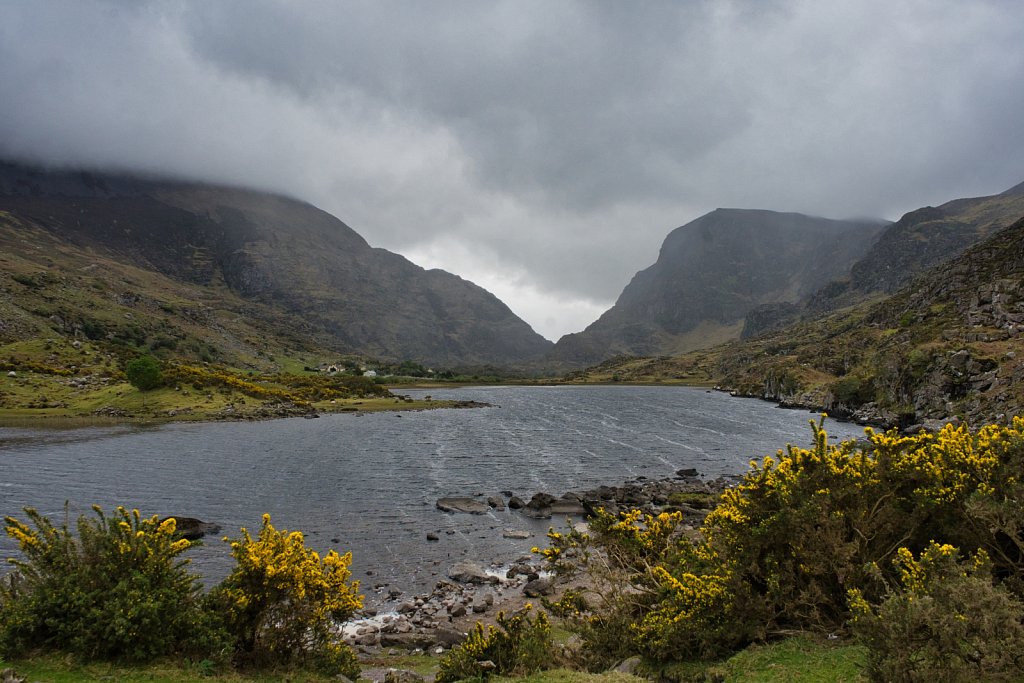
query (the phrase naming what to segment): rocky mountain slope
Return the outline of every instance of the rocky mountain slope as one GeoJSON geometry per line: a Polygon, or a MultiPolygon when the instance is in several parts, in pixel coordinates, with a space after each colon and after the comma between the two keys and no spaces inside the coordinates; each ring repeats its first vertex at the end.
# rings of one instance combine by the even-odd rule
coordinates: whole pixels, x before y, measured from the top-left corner
{"type": "Polygon", "coordinates": [[[577,381],[679,381],[715,384],[737,393],[888,426],[935,426],[951,418],[964,420],[974,425],[1024,414],[1024,217],[949,261],[930,269],[888,297],[797,324],[752,339],[678,357],[620,359],[575,375],[577,381]]]}
{"type": "Polygon", "coordinates": [[[957,416],[974,423],[1024,412],[1024,217],[954,259],[932,269],[878,304],[858,306],[851,314],[831,316],[725,350],[719,358],[718,374],[723,382],[739,391],[789,403],[824,408],[835,413],[886,424],[913,424],[957,416]]]}
{"type": "Polygon", "coordinates": [[[807,300],[807,312],[813,315],[856,303],[876,294],[891,294],[909,282],[918,273],[955,257],[972,245],[978,243],[1024,214],[1024,183],[995,196],[957,199],[935,207],[925,207],[908,213],[881,233],[871,249],[850,268],[848,277],[839,278],[807,300]]]}
{"type": "Polygon", "coordinates": [[[583,332],[562,337],[550,355],[554,360],[569,364],[590,364],[618,354],[649,355],[672,354],[709,346],[739,337],[747,313],[761,305],[794,304],[821,288],[837,273],[845,271],[871,248],[872,241],[885,224],[881,221],[841,221],[760,210],[719,209],[671,232],[662,246],[657,263],[635,275],[614,306],[583,332]]]}
{"type": "Polygon", "coordinates": [[[55,172],[0,163],[0,238],[5,242],[0,305],[7,309],[0,337],[11,338],[11,331],[62,326],[92,338],[129,334],[150,345],[158,338],[210,347],[233,358],[252,357],[261,346],[311,346],[387,359],[407,359],[443,366],[512,365],[523,363],[546,352],[552,346],[489,292],[450,273],[420,268],[398,255],[373,247],[340,220],[310,205],[281,196],[234,188],[94,173],[55,172]],[[82,289],[103,295],[79,301],[82,289]],[[124,330],[133,318],[135,331],[124,330]]]}

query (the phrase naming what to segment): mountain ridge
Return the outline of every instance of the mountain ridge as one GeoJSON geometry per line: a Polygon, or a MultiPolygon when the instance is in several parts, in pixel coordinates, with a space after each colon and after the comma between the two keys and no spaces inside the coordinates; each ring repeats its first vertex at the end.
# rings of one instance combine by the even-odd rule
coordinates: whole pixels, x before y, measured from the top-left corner
{"type": "Polygon", "coordinates": [[[795,303],[828,282],[832,264],[848,265],[868,249],[869,243],[886,222],[867,220],[844,221],[812,217],[797,213],[750,209],[717,209],[671,231],[664,240],[655,264],[635,274],[612,307],[582,332],[562,337],[548,356],[557,361],[579,364],[596,362],[615,354],[656,355],[686,351],[739,336],[746,314],[760,304],[795,303]],[[703,326],[704,335],[693,334],[703,326]]]}
{"type": "Polygon", "coordinates": [[[469,281],[439,270],[426,271],[401,256],[370,245],[345,223],[308,203],[280,195],[232,187],[89,172],[50,171],[0,163],[0,212],[39,227],[71,247],[117,256],[181,282],[202,287],[224,287],[242,298],[299,319],[302,327],[314,330],[319,342],[339,351],[397,360],[407,359],[446,366],[515,365],[539,356],[552,346],[490,293],[469,281]]]}

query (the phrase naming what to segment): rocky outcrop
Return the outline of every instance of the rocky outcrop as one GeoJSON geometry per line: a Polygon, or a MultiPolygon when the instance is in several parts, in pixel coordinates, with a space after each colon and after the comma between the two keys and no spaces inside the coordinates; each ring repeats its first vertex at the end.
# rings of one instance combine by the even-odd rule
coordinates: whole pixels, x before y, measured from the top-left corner
{"type": "Polygon", "coordinates": [[[801,306],[788,302],[761,304],[749,311],[744,319],[744,325],[740,335],[740,339],[745,339],[784,327],[798,320],[801,312],[801,306]]]}

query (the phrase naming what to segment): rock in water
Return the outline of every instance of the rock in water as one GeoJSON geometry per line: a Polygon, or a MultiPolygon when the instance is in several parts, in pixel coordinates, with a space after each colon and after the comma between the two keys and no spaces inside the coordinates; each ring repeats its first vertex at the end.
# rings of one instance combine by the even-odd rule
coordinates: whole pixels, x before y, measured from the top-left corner
{"type": "Polygon", "coordinates": [[[174,518],[176,522],[176,533],[182,538],[193,541],[200,539],[208,534],[215,534],[220,532],[221,527],[214,523],[205,522],[196,518],[186,517],[172,515],[162,519],[161,522],[169,518],[174,518]]]}
{"type": "Polygon", "coordinates": [[[528,539],[531,535],[529,531],[512,529],[506,529],[503,533],[503,538],[514,539],[528,539]]]}
{"type": "Polygon", "coordinates": [[[478,584],[493,583],[497,583],[497,578],[487,574],[481,566],[472,562],[464,561],[456,564],[449,569],[448,576],[455,581],[462,583],[474,583],[478,584]]]}
{"type": "Polygon", "coordinates": [[[485,503],[470,497],[445,497],[437,500],[436,505],[437,509],[445,512],[460,513],[482,514],[488,512],[490,508],[485,503]]]}

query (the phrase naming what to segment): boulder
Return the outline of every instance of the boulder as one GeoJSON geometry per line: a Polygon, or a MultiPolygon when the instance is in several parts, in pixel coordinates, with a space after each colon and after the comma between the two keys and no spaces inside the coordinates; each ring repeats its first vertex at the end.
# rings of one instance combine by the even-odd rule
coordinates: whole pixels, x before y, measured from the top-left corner
{"type": "Polygon", "coordinates": [[[551,593],[553,589],[553,579],[546,577],[542,577],[529,581],[523,588],[523,593],[529,597],[538,598],[551,593]]]}
{"type": "Polygon", "coordinates": [[[539,492],[534,495],[526,506],[528,509],[537,510],[541,510],[550,507],[557,500],[553,495],[543,492],[539,492]]]}
{"type": "Polygon", "coordinates": [[[462,561],[452,566],[448,571],[448,576],[455,581],[462,583],[479,584],[497,583],[497,577],[488,575],[481,566],[475,563],[467,561],[462,561]]]}
{"type": "Polygon", "coordinates": [[[522,499],[517,496],[512,495],[509,499],[507,504],[509,509],[520,509],[525,507],[525,503],[522,499]]]}
{"type": "Polygon", "coordinates": [[[462,643],[466,639],[466,634],[451,628],[441,626],[435,629],[432,634],[435,644],[448,648],[456,646],[462,643]]]}
{"type": "Polygon", "coordinates": [[[503,537],[510,539],[528,539],[531,535],[529,531],[523,530],[509,529],[503,530],[503,537]]]}
{"type": "Polygon", "coordinates": [[[641,663],[641,659],[638,657],[631,657],[624,660],[614,667],[611,671],[632,675],[635,675],[638,668],[641,663]]]}
{"type": "Polygon", "coordinates": [[[421,676],[413,671],[390,668],[385,672],[384,683],[422,683],[426,680],[421,676]]]}
{"type": "Polygon", "coordinates": [[[436,507],[443,512],[458,513],[483,514],[490,510],[487,504],[471,497],[445,497],[437,500],[436,507]]]}
{"type": "Polygon", "coordinates": [[[498,510],[505,510],[505,502],[501,496],[491,496],[487,498],[487,505],[491,508],[498,510]]]}
{"type": "Polygon", "coordinates": [[[410,630],[391,633],[382,632],[380,636],[380,645],[384,647],[399,647],[409,649],[417,648],[426,649],[432,645],[432,639],[429,633],[411,631],[411,626],[410,630]]]}
{"type": "Polygon", "coordinates": [[[561,516],[566,515],[584,515],[588,512],[579,500],[562,499],[555,502],[547,509],[551,516],[557,515],[561,516]]]}
{"type": "Polygon", "coordinates": [[[170,518],[175,519],[177,536],[189,540],[198,540],[208,534],[216,534],[220,532],[221,527],[215,523],[205,522],[196,518],[172,515],[161,519],[162,522],[170,518]]]}

